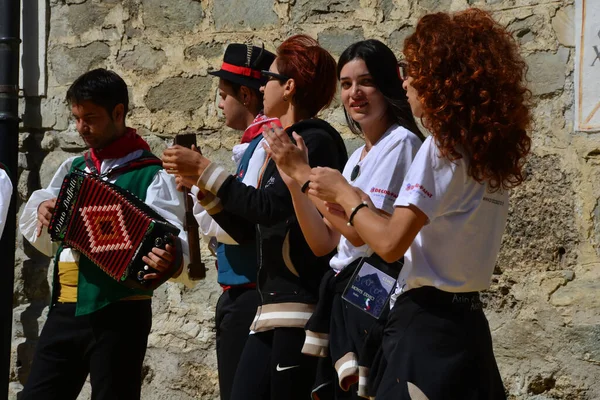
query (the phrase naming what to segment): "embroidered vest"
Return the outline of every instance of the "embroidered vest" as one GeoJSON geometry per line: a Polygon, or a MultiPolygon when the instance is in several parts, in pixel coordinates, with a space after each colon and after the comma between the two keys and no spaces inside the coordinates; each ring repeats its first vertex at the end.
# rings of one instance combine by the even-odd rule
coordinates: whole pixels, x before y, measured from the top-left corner
{"type": "MultiPolygon", "coordinates": [[[[79,272],[78,276],[77,297],[76,316],[89,314],[123,298],[134,296],[152,296],[152,291],[137,290],[128,288],[118,283],[106,274],[82,254],[78,262],[79,272]]],[[[157,172],[163,168],[158,165],[150,165],[122,173],[117,179],[115,184],[126,189],[144,201],[146,197],[146,193],[157,172]]],[[[61,244],[56,254],[53,287],[52,305],[56,302],[58,295],[58,259],[63,248],[61,244]]],[[[73,159],[71,170],[78,169],[84,170],[86,166],[84,156],[73,159]]],[[[153,156],[150,152],[144,151],[141,157],[153,156]]]]}
{"type": "MultiPolygon", "coordinates": [[[[218,275],[217,279],[219,284],[230,286],[241,285],[256,282],[258,265],[257,260],[257,247],[255,242],[250,242],[237,245],[230,245],[218,243],[216,251],[218,266],[218,275]]],[[[263,136],[259,135],[250,142],[241,159],[236,172],[236,179],[242,181],[248,169],[250,159],[263,136]]]]}

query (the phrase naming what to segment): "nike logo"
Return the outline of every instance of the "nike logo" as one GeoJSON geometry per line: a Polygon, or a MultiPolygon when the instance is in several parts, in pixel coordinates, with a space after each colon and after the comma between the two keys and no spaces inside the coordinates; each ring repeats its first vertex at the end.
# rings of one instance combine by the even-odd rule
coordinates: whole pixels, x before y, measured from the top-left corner
{"type": "Polygon", "coordinates": [[[300,367],[300,365],[291,366],[285,367],[280,367],[279,363],[278,365],[277,363],[276,370],[278,372],[279,372],[295,368],[300,367]]]}

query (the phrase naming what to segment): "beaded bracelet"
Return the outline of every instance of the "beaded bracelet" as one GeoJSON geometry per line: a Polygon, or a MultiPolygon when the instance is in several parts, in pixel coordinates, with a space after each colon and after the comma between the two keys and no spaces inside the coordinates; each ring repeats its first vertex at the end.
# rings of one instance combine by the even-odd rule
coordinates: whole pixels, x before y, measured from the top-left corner
{"type": "Polygon", "coordinates": [[[368,203],[366,201],[362,201],[360,204],[353,208],[352,207],[351,213],[349,219],[347,223],[347,226],[353,226],[353,220],[356,214],[360,209],[364,207],[368,207],[368,203]]]}

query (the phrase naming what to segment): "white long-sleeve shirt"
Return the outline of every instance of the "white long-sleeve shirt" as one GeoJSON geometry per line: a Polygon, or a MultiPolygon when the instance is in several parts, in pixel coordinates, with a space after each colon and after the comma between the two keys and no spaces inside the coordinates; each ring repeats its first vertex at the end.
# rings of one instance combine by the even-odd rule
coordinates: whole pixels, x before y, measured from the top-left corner
{"type": "MultiPolygon", "coordinates": [[[[37,227],[38,223],[37,212],[39,206],[42,202],[58,197],[64,177],[69,173],[73,160],[78,157],[71,157],[61,164],[47,188],[35,191],[29,199],[21,215],[19,222],[20,231],[23,235],[37,250],[50,257],[54,255],[58,248],[58,243],[52,243],[47,229],[42,229],[42,234],[37,238],[37,227]]],[[[147,190],[145,202],[169,222],[180,229],[179,237],[181,241],[184,258],[184,265],[188,265],[189,251],[187,236],[182,224],[184,220],[185,210],[182,193],[177,191],[175,181],[172,176],[161,170],[155,176],[147,190]]],[[[102,161],[100,172],[102,174],[141,156],[143,151],[137,150],[122,158],[116,159],[107,159],[102,161]]],[[[60,261],[67,262],[77,262],[80,254],[75,250],[67,248],[61,252],[60,261]]],[[[189,287],[195,286],[195,281],[190,280],[185,267],[180,275],[170,281],[182,283],[189,287]]],[[[113,177],[109,182],[114,183],[117,179],[113,177]]]]}
{"type": "Polygon", "coordinates": [[[6,223],[8,211],[12,194],[13,188],[12,183],[7,173],[2,169],[0,169],[0,237],[1,237],[6,223]]]}

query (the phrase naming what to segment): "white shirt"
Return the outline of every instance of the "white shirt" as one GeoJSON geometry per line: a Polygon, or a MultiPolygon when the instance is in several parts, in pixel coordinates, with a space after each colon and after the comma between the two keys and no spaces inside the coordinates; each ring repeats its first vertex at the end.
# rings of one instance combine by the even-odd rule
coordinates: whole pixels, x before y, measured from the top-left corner
{"type": "MultiPolygon", "coordinates": [[[[169,222],[180,229],[179,237],[182,242],[185,266],[189,263],[189,249],[187,239],[187,234],[184,229],[182,223],[185,217],[185,210],[182,193],[177,191],[174,178],[161,169],[155,176],[147,190],[145,202],[169,222]]],[[[48,230],[44,228],[40,237],[36,237],[37,225],[37,211],[40,203],[58,196],[64,177],[69,173],[73,160],[78,157],[71,157],[61,164],[47,188],[38,190],[33,193],[26,204],[20,218],[19,223],[20,230],[23,235],[34,247],[47,256],[53,256],[57,250],[59,244],[51,242],[48,230]]],[[[120,159],[107,159],[102,161],[100,173],[104,173],[118,166],[126,163],[141,156],[143,150],[137,150],[120,159]]],[[[63,250],[60,256],[60,261],[75,262],[79,261],[79,253],[75,250],[68,248],[63,250]]],[[[170,280],[182,283],[191,288],[196,282],[189,279],[186,268],[184,267],[179,277],[170,280]]],[[[116,178],[109,180],[114,183],[116,178]]]]}
{"type": "Polygon", "coordinates": [[[430,136],[424,143],[417,155],[405,179],[395,206],[407,206],[411,203],[427,215],[428,222],[418,234],[405,255],[405,260],[392,301],[403,291],[423,286],[432,286],[447,292],[467,292],[488,289],[496,260],[507,218],[509,196],[507,191],[489,192],[488,185],[478,183],[467,174],[468,161],[463,158],[452,162],[440,157],[435,141],[430,136]]]}
{"type": "Polygon", "coordinates": [[[12,194],[13,189],[11,181],[9,177],[4,169],[0,169],[0,237],[1,237],[6,223],[8,211],[12,194]]]}
{"type": "MultiPolygon", "coordinates": [[[[231,245],[237,245],[238,243],[214,221],[214,220],[203,208],[199,202],[194,202],[194,206],[193,213],[199,225],[199,229],[204,238],[216,237],[218,242],[231,245]]],[[[265,139],[261,139],[250,158],[248,168],[243,178],[242,182],[248,186],[257,187],[262,168],[265,163],[267,155],[262,145],[265,139]]],[[[245,143],[234,146],[232,157],[237,166],[249,144],[245,143]]],[[[191,193],[199,191],[196,187],[191,193]]]]}
{"type": "MultiPolygon", "coordinates": [[[[343,175],[349,183],[367,193],[376,207],[390,214],[393,213],[394,203],[400,190],[404,177],[421,145],[421,141],[415,134],[404,128],[394,124],[384,134],[371,148],[364,158],[360,160],[364,145],[355,150],[344,167],[343,175]],[[360,172],[354,181],[350,180],[353,171],[358,164],[360,172]]],[[[373,255],[373,250],[366,244],[356,248],[345,237],[341,235],[336,254],[330,261],[331,268],[338,272],[360,257],[373,255]]]]}

